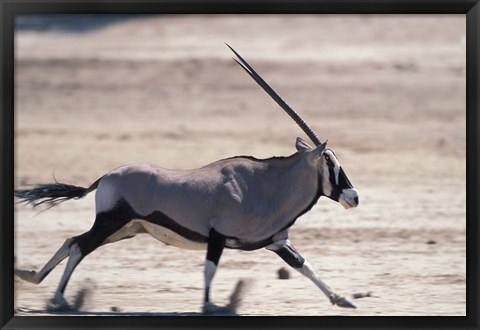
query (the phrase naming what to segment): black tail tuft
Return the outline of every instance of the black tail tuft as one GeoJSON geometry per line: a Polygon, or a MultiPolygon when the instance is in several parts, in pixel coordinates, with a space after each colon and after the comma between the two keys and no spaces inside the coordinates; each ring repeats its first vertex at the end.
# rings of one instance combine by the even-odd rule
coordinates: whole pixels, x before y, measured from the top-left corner
{"type": "Polygon", "coordinates": [[[30,189],[20,189],[14,191],[14,196],[18,198],[20,203],[32,204],[35,207],[45,203],[52,207],[71,199],[79,199],[84,197],[87,193],[91,191],[93,187],[85,188],[56,182],[55,184],[39,184],[35,185],[30,189]]]}

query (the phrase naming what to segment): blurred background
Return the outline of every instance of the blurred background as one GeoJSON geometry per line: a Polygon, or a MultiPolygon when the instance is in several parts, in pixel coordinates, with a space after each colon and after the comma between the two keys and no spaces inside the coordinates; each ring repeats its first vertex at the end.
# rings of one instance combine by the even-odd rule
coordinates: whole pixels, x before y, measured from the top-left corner
{"type": "MultiPolygon", "coordinates": [[[[275,270],[284,264],[266,251],[251,252],[228,251],[217,275],[219,299],[227,298],[236,278],[253,274],[258,281],[244,314],[290,315],[465,315],[465,169],[466,165],[465,52],[465,17],[461,15],[23,15],[16,18],[15,54],[15,187],[56,180],[86,187],[107,172],[126,163],[151,162],[167,168],[188,169],[200,167],[219,159],[237,155],[250,155],[260,158],[293,154],[296,136],[307,139],[302,131],[233,60],[227,42],[242,55],[333,149],[360,194],[360,208],[347,211],[329,200],[321,199],[317,206],[299,220],[292,230],[292,240],[328,284],[343,294],[372,289],[381,297],[358,301],[362,308],[349,312],[331,306],[323,296],[305,297],[315,286],[297,273],[292,280],[270,283],[275,270]],[[280,290],[285,295],[283,303],[272,303],[280,290]]],[[[152,280],[164,289],[152,296],[147,284],[144,297],[124,308],[141,311],[167,311],[190,310],[192,297],[201,301],[203,252],[189,252],[153,244],[145,251],[144,237],[108,246],[88,257],[74,274],[97,273],[99,302],[90,307],[96,311],[129,295],[129,288],[139,296],[142,290],[137,267],[148,269],[152,280]],[[164,252],[190,261],[192,278],[165,279],[151,258],[164,252]],[[123,252],[138,250],[134,264],[123,252]],[[111,279],[113,268],[118,283],[103,281],[101,276],[111,279]],[[131,273],[118,270],[119,265],[134,268],[131,273]],[[108,259],[110,270],[100,270],[108,259]]],[[[41,267],[67,237],[87,231],[94,219],[93,194],[82,201],[68,203],[38,215],[23,205],[16,208],[16,258],[21,267],[41,267]]],[[[16,282],[17,306],[40,308],[56,286],[60,268],[39,286],[16,282]]],[[[185,273],[172,259],[171,275],[185,273]]]]}

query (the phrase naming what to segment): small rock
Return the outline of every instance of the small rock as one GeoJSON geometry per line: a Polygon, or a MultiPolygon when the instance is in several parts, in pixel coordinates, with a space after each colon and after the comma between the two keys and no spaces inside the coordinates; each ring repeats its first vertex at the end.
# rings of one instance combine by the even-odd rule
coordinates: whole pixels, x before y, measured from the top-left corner
{"type": "Polygon", "coordinates": [[[116,306],[112,306],[111,309],[112,312],[119,312],[120,309],[116,306]]]}
{"type": "Polygon", "coordinates": [[[290,278],[290,274],[288,270],[284,267],[280,268],[277,272],[279,280],[280,279],[288,279],[290,278]]]}
{"type": "Polygon", "coordinates": [[[357,293],[353,294],[353,298],[356,299],[367,297],[372,297],[372,292],[370,291],[366,293],[357,293]]]}
{"type": "Polygon", "coordinates": [[[433,240],[431,240],[427,241],[428,246],[429,245],[433,245],[438,243],[437,242],[433,240]]]}

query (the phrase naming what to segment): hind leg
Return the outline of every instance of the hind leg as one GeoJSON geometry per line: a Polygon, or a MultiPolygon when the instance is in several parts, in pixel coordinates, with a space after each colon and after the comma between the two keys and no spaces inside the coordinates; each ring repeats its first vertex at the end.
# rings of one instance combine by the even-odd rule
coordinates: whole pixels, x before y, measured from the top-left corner
{"type": "Polygon", "coordinates": [[[73,238],[69,246],[68,255],[68,260],[65,269],[53,298],[52,301],[56,308],[63,309],[70,309],[70,306],[64,297],[64,293],[68,283],[74,271],[81,261],[89,254],[102,245],[106,244],[106,238],[112,234],[108,231],[98,229],[105,226],[97,226],[97,220],[91,230],[79,236],[73,238]]]}
{"type": "Polygon", "coordinates": [[[75,268],[84,256],[80,250],[78,243],[77,244],[78,237],[67,239],[62,246],[42,269],[40,272],[15,269],[15,274],[24,280],[36,284],[41,283],[46,276],[61,262],[68,257],[69,257],[66,268],[63,275],[58,288],[53,299],[54,304],[62,308],[68,308],[69,306],[64,298],[63,293],[70,277],[75,268]]]}
{"type": "Polygon", "coordinates": [[[87,232],[79,236],[73,238],[69,248],[68,254],[69,258],[66,267],[52,301],[61,308],[68,308],[70,307],[64,297],[64,293],[71,276],[78,265],[84,258],[100,246],[126,238],[135,236],[137,228],[136,226],[122,228],[133,218],[129,209],[124,205],[120,205],[110,211],[97,214],[95,221],[91,229],[87,232]]]}
{"type": "Polygon", "coordinates": [[[15,269],[15,275],[19,276],[22,279],[31,283],[37,284],[41,283],[46,276],[61,262],[68,257],[70,252],[70,248],[73,242],[73,238],[68,238],[64,243],[58,251],[54,255],[45,265],[38,273],[34,270],[30,271],[26,270],[15,269]]]}
{"type": "Polygon", "coordinates": [[[70,248],[69,253],[69,258],[65,269],[57,289],[54,296],[53,301],[57,306],[65,308],[69,308],[70,307],[64,297],[64,292],[68,282],[73,272],[80,262],[85,256],[82,252],[78,244],[79,243],[73,243],[70,248]]]}

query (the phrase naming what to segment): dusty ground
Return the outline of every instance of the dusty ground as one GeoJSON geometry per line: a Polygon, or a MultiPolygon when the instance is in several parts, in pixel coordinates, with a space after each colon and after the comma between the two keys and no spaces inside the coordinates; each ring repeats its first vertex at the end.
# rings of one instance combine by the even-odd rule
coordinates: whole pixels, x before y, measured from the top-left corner
{"type": "MultiPolygon", "coordinates": [[[[360,207],[346,211],[339,205],[324,198],[291,229],[291,240],[318,272],[321,278],[341,295],[370,291],[377,297],[358,299],[356,310],[344,310],[332,305],[309,280],[292,271],[291,280],[278,280],[276,272],[285,263],[269,251],[246,252],[226,250],[214,280],[212,296],[216,303],[225,304],[238,278],[254,279],[239,311],[243,315],[466,315],[466,257],[465,23],[464,16],[303,16],[165,16],[106,21],[91,27],[92,20],[55,24],[37,17],[42,29],[30,29],[23,19],[16,35],[16,106],[15,173],[16,187],[56,179],[86,187],[106,172],[123,164],[147,161],[169,168],[195,168],[224,157],[245,154],[261,158],[293,154],[295,138],[304,134],[262,90],[233,62],[226,41],[246,57],[334,150],[360,194],[360,207]]],[[[80,264],[72,278],[65,294],[70,301],[80,287],[91,285],[94,291],[84,307],[86,315],[126,315],[144,312],[177,315],[199,312],[202,298],[204,252],[168,248],[147,235],[101,247],[80,264]]],[[[83,200],[69,202],[41,214],[19,204],[15,212],[15,255],[18,268],[39,269],[66,239],[90,229],[94,216],[94,194],[83,200]]],[[[38,286],[16,279],[15,288],[18,315],[43,315],[63,270],[64,262],[38,286]]]]}

